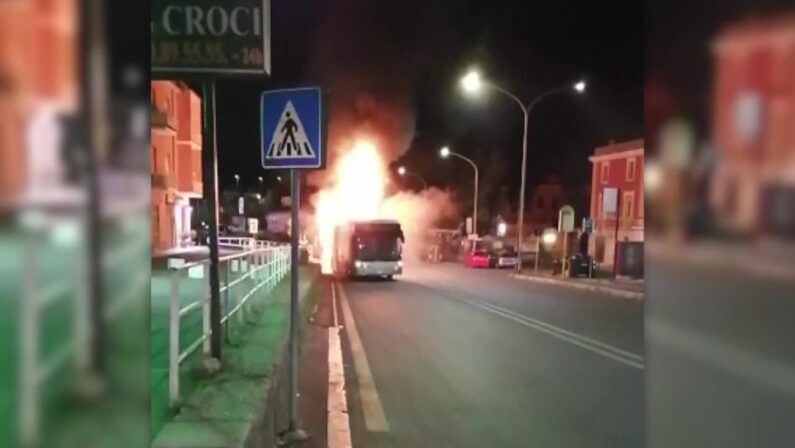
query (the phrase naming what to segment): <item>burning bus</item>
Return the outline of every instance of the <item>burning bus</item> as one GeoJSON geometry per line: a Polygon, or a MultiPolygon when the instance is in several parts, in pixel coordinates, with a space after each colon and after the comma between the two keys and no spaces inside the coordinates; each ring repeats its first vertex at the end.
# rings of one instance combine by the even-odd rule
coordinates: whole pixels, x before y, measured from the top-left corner
{"type": "Polygon", "coordinates": [[[337,277],[382,277],[388,279],[392,279],[394,275],[402,274],[403,268],[402,253],[405,240],[400,223],[395,220],[360,220],[335,226],[332,265],[333,274],[337,277]]]}

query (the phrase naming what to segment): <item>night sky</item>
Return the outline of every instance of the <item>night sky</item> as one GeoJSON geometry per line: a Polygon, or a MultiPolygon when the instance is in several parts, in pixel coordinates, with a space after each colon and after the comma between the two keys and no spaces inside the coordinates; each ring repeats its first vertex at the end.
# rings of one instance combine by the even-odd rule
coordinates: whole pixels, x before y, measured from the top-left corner
{"type": "Polygon", "coordinates": [[[528,165],[529,187],[551,174],[559,175],[570,188],[578,189],[590,182],[590,164],[587,157],[598,144],[641,137],[643,130],[643,2],[625,0],[608,2],[406,1],[397,2],[296,0],[273,2],[272,79],[218,81],[217,99],[220,188],[234,186],[233,173],[240,173],[244,188],[256,188],[257,176],[263,175],[269,185],[275,185],[275,173],[266,173],[260,167],[259,119],[258,106],[260,91],[273,88],[317,84],[330,90],[332,123],[351,123],[361,119],[375,124],[375,130],[384,129],[388,157],[425,177],[433,185],[452,188],[463,198],[471,194],[471,168],[457,160],[439,160],[438,149],[445,144],[475,160],[481,168],[481,192],[491,199],[502,186],[512,204],[518,195],[521,154],[522,114],[517,105],[495,92],[485,90],[479,100],[465,97],[458,87],[458,79],[468,68],[476,65],[487,78],[529,101],[542,92],[584,78],[588,81],[588,93],[577,97],[573,92],[549,97],[539,104],[530,117],[528,165]]]}

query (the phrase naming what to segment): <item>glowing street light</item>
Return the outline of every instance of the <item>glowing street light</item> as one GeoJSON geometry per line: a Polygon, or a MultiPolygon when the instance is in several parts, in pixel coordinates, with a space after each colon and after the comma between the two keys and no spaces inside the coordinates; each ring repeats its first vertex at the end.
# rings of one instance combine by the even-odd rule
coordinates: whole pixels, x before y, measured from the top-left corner
{"type": "Polygon", "coordinates": [[[474,170],[474,196],[473,219],[473,233],[477,235],[477,216],[478,194],[479,183],[478,180],[479,175],[477,165],[470,159],[458,153],[452,151],[446,146],[440,149],[440,156],[443,158],[448,158],[449,156],[453,156],[462,159],[471,165],[474,170]]]}
{"type": "Polygon", "coordinates": [[[497,226],[497,235],[501,237],[505,236],[507,232],[507,223],[503,222],[500,222],[497,226]]]}
{"type": "Polygon", "coordinates": [[[556,243],[557,239],[557,232],[552,229],[553,230],[548,229],[547,228],[542,235],[542,242],[546,245],[544,246],[550,247],[554,245],[556,243]]]}
{"type": "Polygon", "coordinates": [[[425,179],[417,174],[413,172],[407,170],[404,166],[400,166],[397,171],[398,171],[398,173],[401,177],[405,177],[407,175],[411,176],[419,180],[423,185],[423,189],[427,189],[427,183],[425,179]]]}
{"type": "MultiPolygon", "coordinates": [[[[529,114],[537,103],[544,98],[551,95],[567,91],[571,88],[579,94],[583,94],[586,88],[586,84],[584,80],[580,80],[572,85],[568,84],[542,93],[527,105],[513,93],[499,86],[481,78],[479,74],[474,71],[470,71],[461,80],[461,85],[465,92],[469,93],[473,93],[481,89],[484,85],[507,96],[517,103],[523,112],[524,120],[524,129],[522,143],[522,153],[521,176],[517,226],[517,247],[520,254],[522,250],[524,209],[525,201],[527,154],[527,141],[529,114]]],[[[522,259],[520,255],[516,268],[520,272],[522,268],[522,259]]]]}
{"type": "Polygon", "coordinates": [[[474,93],[480,90],[482,85],[480,76],[478,72],[474,71],[469,71],[461,80],[461,85],[465,92],[470,93],[474,93]]]}

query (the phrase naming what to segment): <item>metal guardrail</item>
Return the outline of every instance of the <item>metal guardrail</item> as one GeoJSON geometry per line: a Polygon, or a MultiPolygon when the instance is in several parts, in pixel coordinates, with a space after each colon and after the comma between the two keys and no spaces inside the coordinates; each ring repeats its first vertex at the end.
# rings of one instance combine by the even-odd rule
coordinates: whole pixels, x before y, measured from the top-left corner
{"type": "MultiPolygon", "coordinates": [[[[72,362],[78,376],[86,372],[92,355],[91,340],[96,336],[90,323],[87,285],[88,281],[87,254],[80,249],[85,244],[81,219],[50,221],[45,213],[34,212],[24,221],[27,232],[20,304],[19,352],[19,391],[20,439],[27,444],[35,444],[40,437],[43,424],[43,387],[57,374],[72,362]],[[75,239],[66,244],[76,249],[74,262],[67,265],[66,277],[55,277],[42,272],[46,247],[58,233],[75,239]],[[53,322],[45,319],[47,309],[68,303],[73,307],[71,327],[65,339],[49,354],[44,351],[44,329],[53,322]]],[[[133,275],[121,294],[107,304],[103,318],[108,322],[118,318],[127,307],[139,300],[142,292],[148,289],[149,271],[145,270],[141,275],[133,275]]],[[[135,238],[128,238],[125,246],[104,252],[102,259],[103,275],[126,266],[149,250],[147,245],[135,238]]],[[[134,221],[128,221],[127,231],[134,231],[134,221]]]]}
{"type": "MultiPolygon", "coordinates": [[[[252,310],[251,297],[264,287],[266,294],[272,290],[290,270],[290,246],[264,241],[257,241],[251,238],[225,238],[223,243],[219,240],[219,244],[234,246],[249,249],[239,253],[219,258],[219,269],[225,271],[224,282],[220,288],[222,305],[228,312],[220,318],[223,325],[236,313],[241,324],[244,320],[244,315],[252,310]],[[247,286],[241,297],[233,304],[228,293],[235,288],[241,290],[247,286]],[[237,278],[232,279],[230,273],[238,273],[237,278]]],[[[204,355],[209,355],[211,330],[210,319],[210,299],[209,282],[205,281],[201,296],[186,304],[181,303],[180,282],[184,275],[207,279],[210,267],[208,259],[169,268],[171,290],[169,336],[169,403],[172,408],[178,406],[180,398],[180,381],[179,372],[180,364],[184,361],[202,345],[204,355]],[[198,338],[190,342],[185,349],[181,349],[180,332],[181,322],[189,313],[202,309],[202,332],[198,338]]]]}
{"type": "Polygon", "coordinates": [[[219,246],[231,247],[250,250],[281,246],[286,243],[271,241],[260,240],[250,237],[218,237],[219,246]]]}

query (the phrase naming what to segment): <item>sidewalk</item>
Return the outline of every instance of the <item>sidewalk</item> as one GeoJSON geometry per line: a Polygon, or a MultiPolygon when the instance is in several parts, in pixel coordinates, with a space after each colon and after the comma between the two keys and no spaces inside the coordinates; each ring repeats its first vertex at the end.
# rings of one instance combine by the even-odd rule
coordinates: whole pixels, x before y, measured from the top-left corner
{"type": "Polygon", "coordinates": [[[515,273],[509,274],[513,278],[526,281],[567,287],[575,289],[598,292],[620,298],[635,300],[643,300],[645,292],[645,285],[643,280],[637,280],[620,278],[615,280],[602,278],[595,279],[583,278],[564,278],[560,276],[553,276],[544,272],[535,273],[526,271],[519,274],[515,273]]]}
{"type": "MultiPolygon", "coordinates": [[[[216,376],[200,380],[197,389],[186,398],[180,412],[171,418],[158,433],[151,445],[156,448],[191,448],[262,447],[275,445],[277,434],[286,428],[288,411],[287,369],[289,357],[287,343],[289,315],[289,275],[277,287],[269,303],[249,326],[237,343],[225,347],[223,368],[216,376]]],[[[312,307],[319,282],[319,273],[313,268],[302,268],[299,291],[303,314],[312,307]]]]}

